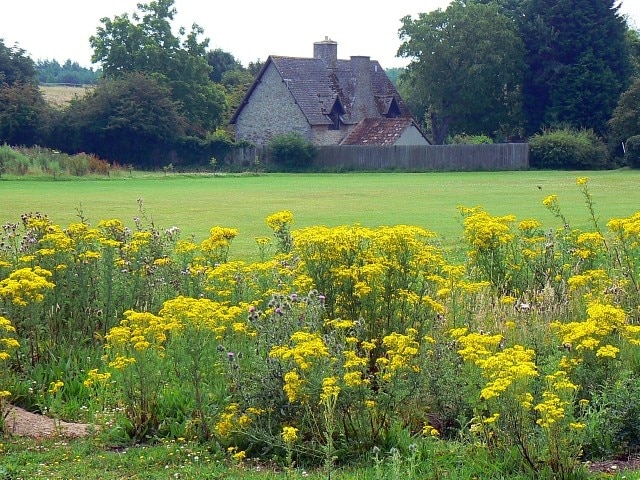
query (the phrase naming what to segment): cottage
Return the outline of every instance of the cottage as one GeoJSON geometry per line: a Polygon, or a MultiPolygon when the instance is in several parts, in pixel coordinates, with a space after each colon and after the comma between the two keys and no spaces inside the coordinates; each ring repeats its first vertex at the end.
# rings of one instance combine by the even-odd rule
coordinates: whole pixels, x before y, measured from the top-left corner
{"type": "Polygon", "coordinates": [[[244,140],[259,145],[264,145],[275,136],[295,132],[300,133],[315,145],[428,145],[428,141],[412,117],[407,107],[379,63],[367,56],[351,56],[349,61],[337,59],[337,43],[325,37],[324,41],[314,43],[314,58],[269,56],[231,121],[235,126],[236,140],[244,140]]]}

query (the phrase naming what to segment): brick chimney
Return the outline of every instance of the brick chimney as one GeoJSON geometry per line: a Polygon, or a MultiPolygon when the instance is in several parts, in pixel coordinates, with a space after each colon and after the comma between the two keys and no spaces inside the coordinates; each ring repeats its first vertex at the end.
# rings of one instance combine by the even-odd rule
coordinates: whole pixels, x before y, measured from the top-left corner
{"type": "Polygon", "coordinates": [[[333,41],[326,36],[324,40],[319,42],[315,42],[314,45],[313,58],[323,59],[328,68],[333,69],[337,68],[337,42],[333,41]]]}

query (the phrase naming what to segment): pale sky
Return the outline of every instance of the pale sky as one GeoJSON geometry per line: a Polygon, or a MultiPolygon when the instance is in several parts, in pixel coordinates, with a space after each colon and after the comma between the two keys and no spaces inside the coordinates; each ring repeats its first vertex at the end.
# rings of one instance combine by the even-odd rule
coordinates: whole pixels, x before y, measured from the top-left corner
{"type": "MultiPolygon", "coordinates": [[[[401,42],[398,35],[402,17],[447,7],[449,0],[395,0],[380,2],[369,0],[353,0],[308,2],[303,0],[235,0],[216,2],[209,0],[175,0],[176,15],[173,24],[176,28],[184,26],[188,31],[194,22],[204,29],[204,36],[210,38],[209,49],[219,48],[230,53],[245,66],[258,59],[264,61],[270,55],[313,57],[313,43],[328,37],[338,43],[338,58],[347,59],[353,55],[363,55],[379,61],[383,68],[403,67],[409,62],[405,59],[395,57],[401,42]]],[[[137,3],[151,3],[149,0],[2,0],[0,11],[0,36],[8,47],[16,44],[27,52],[33,60],[57,60],[61,63],[69,59],[89,68],[92,52],[88,39],[101,24],[100,18],[135,12],[137,3]]],[[[622,0],[621,12],[630,16],[633,25],[640,27],[640,0],[622,0]]]]}

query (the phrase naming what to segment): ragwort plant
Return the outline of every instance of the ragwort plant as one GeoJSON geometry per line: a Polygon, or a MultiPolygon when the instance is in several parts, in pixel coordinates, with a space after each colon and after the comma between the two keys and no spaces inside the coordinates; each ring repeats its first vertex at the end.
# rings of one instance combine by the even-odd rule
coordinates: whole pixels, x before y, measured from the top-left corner
{"type": "Polygon", "coordinates": [[[274,459],[288,466],[323,465],[328,474],[340,463],[369,456],[374,448],[388,453],[394,474],[428,475],[407,459],[442,457],[428,452],[463,442],[488,463],[503,465],[505,475],[568,478],[580,475],[579,461],[593,455],[629,453],[640,447],[633,437],[640,428],[629,405],[640,370],[637,280],[639,265],[637,216],[611,220],[601,232],[585,177],[577,181],[589,209],[594,231],[572,230],[554,194],[541,200],[561,225],[544,232],[538,220],[491,216],[481,208],[462,208],[468,252],[467,263],[452,263],[433,241],[434,233],[412,226],[366,228],[358,225],[291,230],[293,215],[285,211],[268,216],[267,224],[274,232],[278,252],[255,263],[227,260],[236,230],[213,226],[206,241],[179,240],[179,228],[158,229],[143,211],[131,230],[118,220],[103,220],[94,230],[85,218],[63,229],[41,215],[25,215],[21,224],[4,226],[0,263],[0,297],[4,316],[11,319],[19,346],[6,360],[9,398],[60,412],[87,406],[110,434],[136,442],[161,437],[192,438],[221,447],[237,462],[251,456],[274,459]],[[607,444],[596,447],[599,433],[607,444]]]}

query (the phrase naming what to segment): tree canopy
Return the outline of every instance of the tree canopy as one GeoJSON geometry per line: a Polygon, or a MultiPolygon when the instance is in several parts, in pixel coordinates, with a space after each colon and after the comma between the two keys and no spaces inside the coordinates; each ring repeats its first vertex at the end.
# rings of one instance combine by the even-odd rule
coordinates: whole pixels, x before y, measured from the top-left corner
{"type": "Polygon", "coordinates": [[[141,3],[137,5],[139,10],[130,17],[126,13],[112,18],[101,18],[102,25],[90,39],[90,43],[94,51],[91,61],[101,63],[105,79],[113,79],[135,72],[153,76],[166,83],[171,90],[173,98],[178,102],[182,116],[188,121],[187,133],[204,136],[207,132],[219,126],[227,107],[223,90],[210,80],[211,68],[207,61],[206,50],[208,39],[198,40],[203,31],[197,24],[193,24],[189,33],[182,26],[178,35],[174,35],[171,24],[177,12],[173,6],[174,0],[157,0],[147,4],[141,3]]]}
{"type": "Polygon", "coordinates": [[[88,96],[73,102],[67,113],[66,122],[72,132],[67,147],[77,151],[89,151],[107,159],[125,163],[132,163],[146,168],[156,166],[153,161],[163,159],[165,155],[158,155],[185,132],[185,120],[178,111],[178,104],[172,100],[169,87],[155,78],[142,73],[132,72],[111,81],[100,83],[88,96]]]}
{"type": "Polygon", "coordinates": [[[4,39],[0,38],[0,84],[12,85],[18,82],[32,82],[36,81],[36,71],[32,59],[27,55],[25,51],[17,46],[9,47],[4,44],[4,39]]]}
{"type": "Polygon", "coordinates": [[[46,110],[46,105],[43,97],[37,86],[36,72],[33,61],[27,56],[25,51],[17,46],[7,47],[0,37],[0,143],[31,145],[38,143],[41,138],[42,123],[41,121],[46,110]]]}
{"type": "Polygon", "coordinates": [[[442,144],[449,134],[464,133],[472,135],[486,133],[495,136],[506,136],[518,133],[520,121],[520,89],[524,65],[524,49],[517,29],[513,21],[500,12],[496,4],[466,3],[456,0],[445,10],[439,9],[429,13],[422,13],[415,20],[408,16],[402,19],[400,55],[412,59],[400,81],[404,91],[419,102],[426,115],[426,122],[431,132],[434,144],[442,144]]]}
{"type": "Polygon", "coordinates": [[[528,131],[532,133],[546,125],[563,124],[575,127],[591,128],[602,135],[606,130],[606,125],[620,95],[628,86],[631,69],[627,47],[625,20],[619,15],[615,0],[530,0],[526,12],[527,21],[522,28],[522,35],[526,47],[528,68],[524,83],[525,107],[528,131]]]}

